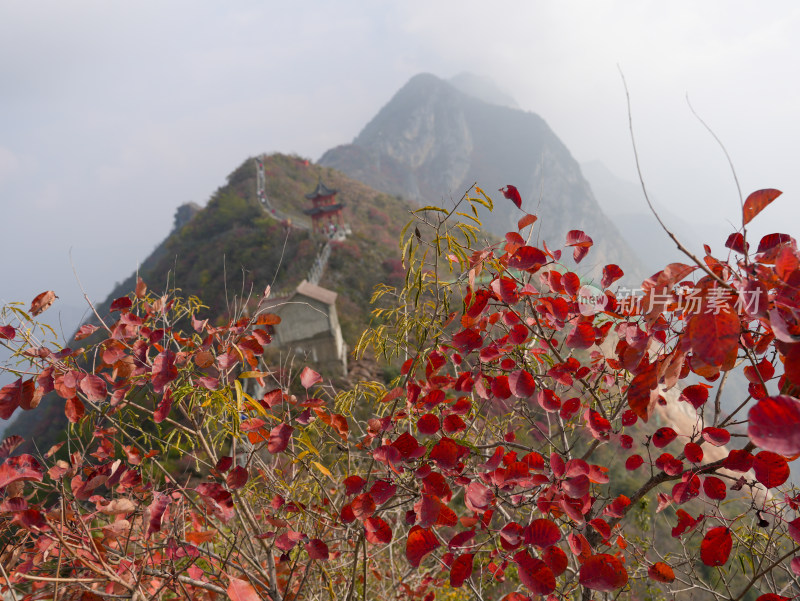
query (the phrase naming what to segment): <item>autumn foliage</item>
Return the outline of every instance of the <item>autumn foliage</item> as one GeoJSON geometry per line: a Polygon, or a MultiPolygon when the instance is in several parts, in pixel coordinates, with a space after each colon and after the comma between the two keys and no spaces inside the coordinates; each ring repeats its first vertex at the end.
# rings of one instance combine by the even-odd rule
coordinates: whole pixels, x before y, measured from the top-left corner
{"type": "MultiPolygon", "coordinates": [[[[17,599],[339,599],[563,599],[672,597],[776,600],[794,598],[800,569],[800,497],[791,484],[791,461],[800,454],[800,250],[788,234],[768,234],[751,253],[745,226],[781,193],[771,190],[756,191],[743,205],[742,228],[726,241],[727,254],[670,264],[643,282],[637,294],[624,294],[622,267],[609,264],[590,277],[580,271],[594,243],[587,232],[572,230],[562,245],[532,243],[536,217],[522,212],[518,229],[493,246],[478,245],[475,228],[456,218],[492,201],[478,188],[453,209],[421,208],[401,247],[408,273],[404,289],[379,288],[373,328],[364,333],[356,352],[371,352],[401,364],[401,374],[390,386],[364,381],[351,390],[335,391],[309,366],[293,373],[260,360],[278,318],[264,310],[264,302],[243,308],[223,326],[201,318],[197,300],[150,293],[142,281],[131,296],[114,300],[111,316],[80,328],[73,348],[60,348],[44,340],[32,319],[56,301],[52,291],[37,296],[29,310],[7,307],[0,342],[16,351],[18,380],[0,390],[0,417],[34,410],[45,394],[58,397],[72,426],[65,441],[38,454],[14,452],[23,441],[13,435],[0,445],[0,584],[17,599]],[[725,387],[730,374],[742,372],[747,389],[725,387]],[[647,520],[657,519],[660,536],[647,535],[647,520]]],[[[521,208],[520,192],[508,185],[502,194],[521,208]]]]}

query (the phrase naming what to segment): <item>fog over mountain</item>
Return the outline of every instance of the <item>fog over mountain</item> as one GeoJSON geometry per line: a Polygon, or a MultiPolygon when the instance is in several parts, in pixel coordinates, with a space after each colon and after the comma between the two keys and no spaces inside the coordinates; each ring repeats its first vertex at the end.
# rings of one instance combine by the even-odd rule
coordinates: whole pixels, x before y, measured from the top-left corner
{"type": "MultiPolygon", "coordinates": [[[[537,215],[540,236],[553,248],[562,245],[569,230],[582,229],[595,241],[594,251],[579,269],[586,274],[606,263],[618,263],[632,275],[640,273],[638,260],[612,222],[604,214],[569,150],[541,117],[535,113],[488,102],[463,92],[451,83],[430,74],[418,74],[402,87],[354,139],[352,143],[332,148],[321,157],[319,164],[335,168],[382,191],[411,199],[422,204],[447,204],[458,199],[476,182],[495,202],[495,212],[481,214],[484,225],[497,236],[515,230],[522,213],[497,190],[508,184],[516,185],[522,196],[524,210],[537,215]]],[[[507,104],[514,101],[476,77],[467,75],[456,78],[463,90],[476,87],[486,92],[482,96],[507,104]]]]}
{"type": "MultiPolygon", "coordinates": [[[[670,262],[687,262],[687,257],[681,253],[660,225],[647,204],[640,184],[617,177],[602,162],[595,161],[581,164],[582,172],[590,184],[598,203],[631,248],[636,249],[637,256],[650,275],[661,269],[670,262]]],[[[721,245],[735,229],[732,224],[727,228],[719,222],[712,221],[704,222],[703,215],[692,215],[690,220],[679,216],[657,199],[651,198],[659,217],[687,248],[699,256],[704,255],[703,244],[709,244],[715,252],[721,251],[721,245]]]]}

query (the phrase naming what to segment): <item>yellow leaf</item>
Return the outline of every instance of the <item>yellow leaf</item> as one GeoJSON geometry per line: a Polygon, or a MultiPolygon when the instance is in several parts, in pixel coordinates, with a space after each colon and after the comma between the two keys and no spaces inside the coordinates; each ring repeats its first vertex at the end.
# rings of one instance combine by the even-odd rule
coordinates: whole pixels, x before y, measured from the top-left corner
{"type": "Polygon", "coordinates": [[[264,377],[269,375],[269,372],[255,371],[246,371],[241,373],[238,377],[239,379],[258,378],[264,377]]]}
{"type": "Polygon", "coordinates": [[[316,456],[321,456],[320,452],[316,448],[311,442],[306,432],[302,432],[296,439],[299,443],[306,447],[309,451],[313,452],[316,456]]]}
{"type": "Polygon", "coordinates": [[[243,390],[241,384],[237,379],[234,382],[236,393],[236,410],[240,413],[242,408],[243,390]]]}
{"type": "Polygon", "coordinates": [[[319,470],[321,472],[326,475],[330,478],[333,479],[333,477],[330,471],[324,466],[318,462],[314,461],[310,462],[313,463],[319,470]]]}

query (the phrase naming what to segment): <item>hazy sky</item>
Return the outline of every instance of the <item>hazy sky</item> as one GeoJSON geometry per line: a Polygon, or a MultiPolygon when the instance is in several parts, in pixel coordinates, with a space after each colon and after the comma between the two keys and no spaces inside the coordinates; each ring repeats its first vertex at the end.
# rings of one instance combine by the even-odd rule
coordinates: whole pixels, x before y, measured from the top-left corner
{"type": "Polygon", "coordinates": [[[29,300],[38,292],[54,288],[64,310],[82,305],[69,255],[90,297],[100,299],[131,272],[170,231],[176,206],[190,200],[203,204],[245,158],[263,152],[292,152],[317,160],[326,149],[350,140],[411,76],[424,70],[446,78],[466,70],[491,77],[526,109],[542,115],[579,161],[601,160],[620,177],[635,179],[619,64],[627,78],[645,178],[652,193],[676,212],[691,211],[704,221],[738,220],[738,198],[723,154],[688,109],[685,95],[728,147],[745,193],[763,187],[781,188],[785,194],[759,217],[757,232],[780,231],[800,235],[798,144],[800,140],[800,5],[794,2],[570,1],[534,2],[410,1],[262,2],[56,0],[29,2],[0,1],[0,201],[2,205],[0,300],[29,300]]]}

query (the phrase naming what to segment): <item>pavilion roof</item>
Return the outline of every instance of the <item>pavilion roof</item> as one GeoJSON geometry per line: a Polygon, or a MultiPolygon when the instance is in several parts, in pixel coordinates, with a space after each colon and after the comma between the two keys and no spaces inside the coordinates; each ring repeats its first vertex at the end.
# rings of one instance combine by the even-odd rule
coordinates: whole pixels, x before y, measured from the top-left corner
{"type": "Polygon", "coordinates": [[[317,206],[307,209],[303,211],[306,215],[314,216],[315,215],[336,212],[344,208],[346,206],[342,203],[338,203],[339,204],[317,206]]]}
{"type": "Polygon", "coordinates": [[[305,195],[306,198],[310,200],[320,197],[332,196],[338,193],[338,190],[328,188],[328,187],[323,184],[320,177],[316,189],[310,193],[305,195]]]}

